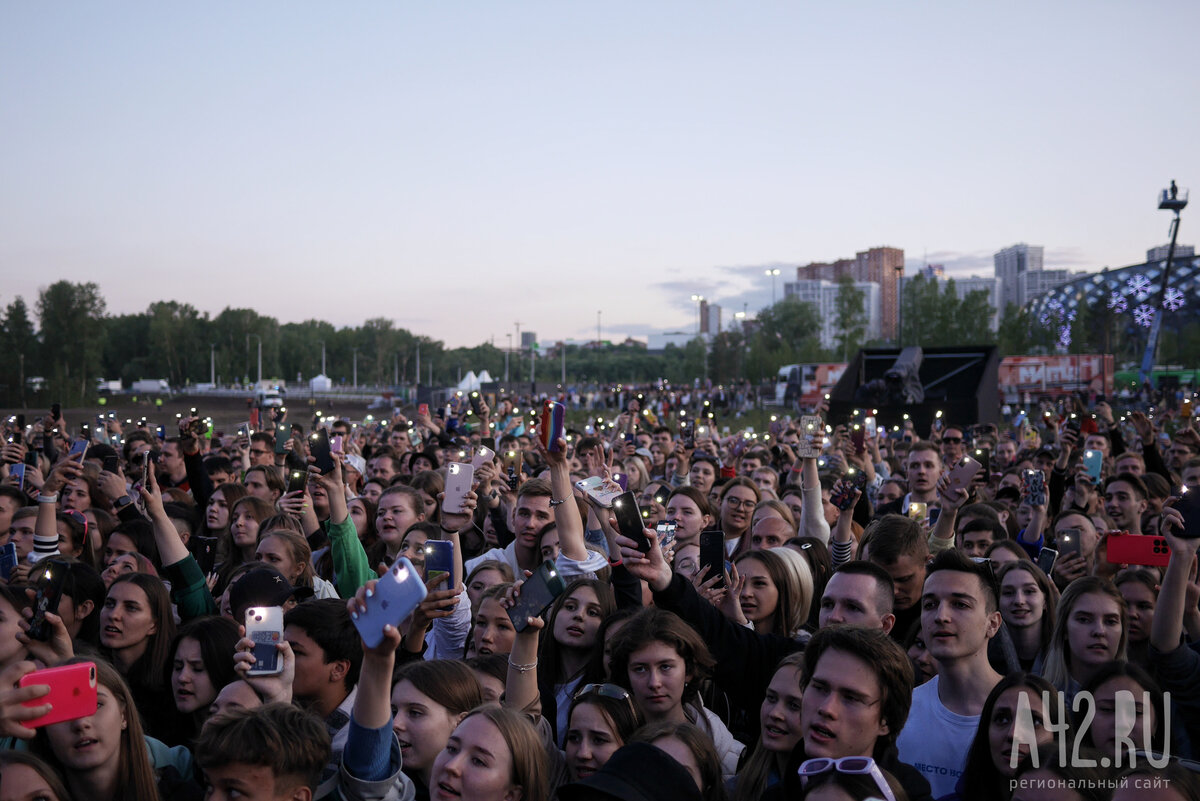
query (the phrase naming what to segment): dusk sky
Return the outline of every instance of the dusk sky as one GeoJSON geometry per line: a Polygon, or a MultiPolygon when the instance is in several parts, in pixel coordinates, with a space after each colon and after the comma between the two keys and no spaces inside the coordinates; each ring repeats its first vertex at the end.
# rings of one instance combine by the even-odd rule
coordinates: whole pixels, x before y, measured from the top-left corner
{"type": "MultiPolygon", "coordinates": [[[[782,268],[777,294],[796,265],[884,245],[904,248],[910,269],[927,259],[954,274],[991,274],[993,251],[1021,241],[1045,246],[1046,267],[1095,270],[1143,261],[1147,248],[1167,242],[1169,215],[1156,209],[1156,194],[1172,180],[1200,191],[1200,72],[1195,61],[1200,2],[1173,2],[667,2],[40,3],[6,1],[0,13],[0,305],[61,279],[99,283],[111,313],[138,312],[155,300],[176,299],[215,315],[226,306],[252,307],[283,322],[320,318],[345,327],[379,315],[453,346],[505,341],[516,320],[544,340],[594,337],[599,310],[605,339],[695,327],[694,292],[735,311],[771,303],[770,267],[782,268]]],[[[1200,244],[1200,208],[1184,211],[1180,242],[1200,244]]]]}

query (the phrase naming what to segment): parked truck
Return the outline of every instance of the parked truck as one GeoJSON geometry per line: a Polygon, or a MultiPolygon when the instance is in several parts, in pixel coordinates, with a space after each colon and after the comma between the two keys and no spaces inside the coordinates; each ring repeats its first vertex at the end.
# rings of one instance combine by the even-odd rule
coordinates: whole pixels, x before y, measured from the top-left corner
{"type": "Polygon", "coordinates": [[[139,379],[131,383],[130,391],[137,393],[170,394],[171,390],[167,379],[139,379]]]}

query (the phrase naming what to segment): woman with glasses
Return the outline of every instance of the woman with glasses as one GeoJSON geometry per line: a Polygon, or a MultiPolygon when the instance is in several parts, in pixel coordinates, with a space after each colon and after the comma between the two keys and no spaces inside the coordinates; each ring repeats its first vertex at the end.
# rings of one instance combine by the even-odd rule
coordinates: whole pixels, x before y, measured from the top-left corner
{"type": "Polygon", "coordinates": [[[719,525],[724,534],[727,555],[735,556],[750,549],[750,539],[749,535],[754,510],[761,499],[760,489],[753,481],[744,477],[735,477],[724,485],[719,496],[719,525]]]}

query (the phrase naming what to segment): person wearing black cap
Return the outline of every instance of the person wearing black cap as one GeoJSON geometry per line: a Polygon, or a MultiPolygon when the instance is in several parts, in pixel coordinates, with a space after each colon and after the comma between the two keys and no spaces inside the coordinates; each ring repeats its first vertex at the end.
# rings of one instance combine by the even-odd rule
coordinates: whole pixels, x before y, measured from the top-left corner
{"type": "Polygon", "coordinates": [[[247,608],[254,606],[270,607],[279,606],[288,611],[300,601],[312,597],[313,589],[304,587],[293,587],[278,570],[265,564],[261,567],[252,568],[234,581],[229,590],[229,604],[233,619],[239,624],[243,622],[247,608]]]}
{"type": "Polygon", "coordinates": [[[701,801],[700,791],[692,777],[684,767],[665,752],[650,744],[638,742],[629,744],[617,750],[601,769],[585,779],[561,786],[557,794],[559,801],[609,801],[614,798],[623,801],[701,801]]]}

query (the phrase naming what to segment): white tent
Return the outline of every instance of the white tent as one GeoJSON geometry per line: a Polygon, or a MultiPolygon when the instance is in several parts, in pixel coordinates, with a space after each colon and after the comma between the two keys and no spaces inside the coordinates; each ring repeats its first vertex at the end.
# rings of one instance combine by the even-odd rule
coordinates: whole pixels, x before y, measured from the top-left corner
{"type": "Polygon", "coordinates": [[[492,378],[486,369],[479,374],[478,379],[479,384],[485,384],[494,383],[496,379],[492,378]]]}
{"type": "Polygon", "coordinates": [[[480,386],[480,380],[473,370],[469,370],[456,387],[457,390],[464,391],[477,390],[480,386]]]}
{"type": "Polygon", "coordinates": [[[319,374],[310,380],[310,391],[328,391],[332,389],[332,380],[327,376],[323,374],[319,374]]]}

